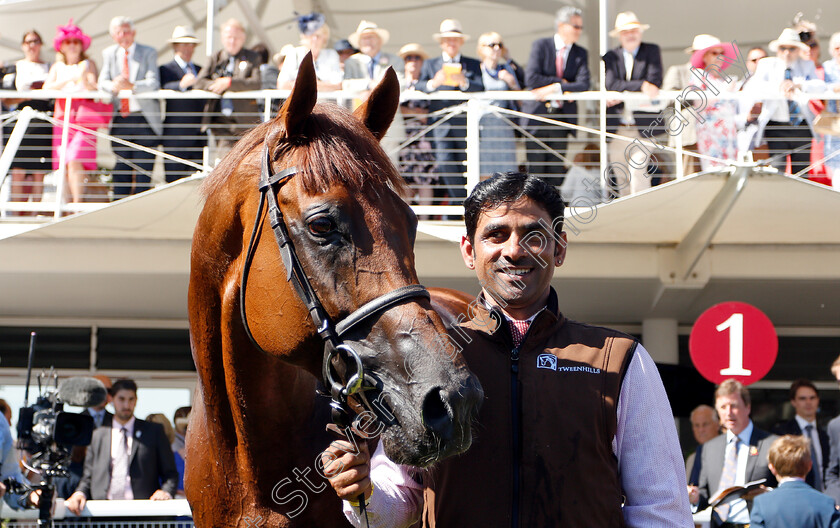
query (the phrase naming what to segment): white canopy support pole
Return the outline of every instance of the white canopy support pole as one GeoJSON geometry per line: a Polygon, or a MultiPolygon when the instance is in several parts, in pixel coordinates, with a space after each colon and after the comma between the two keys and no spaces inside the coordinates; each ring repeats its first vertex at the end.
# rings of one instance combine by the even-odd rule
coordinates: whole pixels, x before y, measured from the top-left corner
{"type": "Polygon", "coordinates": [[[15,155],[32,118],[35,111],[30,107],[23,107],[17,117],[17,121],[7,142],[0,155],[0,188],[4,184],[15,155]]]}
{"type": "Polygon", "coordinates": [[[208,58],[212,56],[215,48],[214,41],[215,16],[216,14],[216,0],[206,0],[207,4],[206,28],[205,49],[206,55],[208,58]]]}
{"type": "MultiPolygon", "coordinates": [[[[675,171],[676,179],[681,179],[685,177],[685,173],[683,147],[683,136],[681,132],[675,135],[675,171]]],[[[676,98],[673,104],[676,115],[681,115],[681,106],[680,99],[676,98]]]]}
{"type": "Polygon", "coordinates": [[[480,120],[486,110],[487,102],[476,99],[468,99],[466,107],[466,147],[467,151],[466,168],[466,190],[468,196],[480,180],[480,120]]]}
{"type": "MultiPolygon", "coordinates": [[[[599,139],[601,186],[603,199],[608,201],[610,191],[607,170],[609,162],[608,155],[607,138],[605,133],[607,126],[606,107],[605,65],[603,60],[599,60],[599,88],[601,97],[599,101],[599,129],[601,132],[599,139]]],[[[608,31],[607,27],[608,11],[608,0],[599,0],[599,56],[603,57],[608,50],[608,31]]]]}
{"type": "Polygon", "coordinates": [[[55,173],[55,182],[56,190],[54,219],[60,219],[61,217],[66,185],[67,167],[67,148],[69,140],[70,121],[72,110],[72,97],[68,96],[65,100],[64,114],[60,147],[59,152],[59,160],[58,169],[55,173]]]}
{"type": "Polygon", "coordinates": [[[276,50],[271,39],[262,24],[257,14],[248,0],[237,0],[238,3],[245,17],[248,21],[249,28],[256,34],[259,39],[270,51],[276,50]]]}

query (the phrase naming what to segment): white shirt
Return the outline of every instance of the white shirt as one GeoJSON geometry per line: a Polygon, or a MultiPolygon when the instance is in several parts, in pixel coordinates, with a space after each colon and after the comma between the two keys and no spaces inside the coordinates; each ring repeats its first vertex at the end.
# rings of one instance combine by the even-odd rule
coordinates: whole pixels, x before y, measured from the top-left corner
{"type": "MultiPolygon", "coordinates": [[[[568,63],[568,59],[572,45],[573,44],[566,44],[558,34],[554,34],[555,53],[555,57],[563,49],[563,62],[564,70],[568,63]]],[[[556,91],[562,91],[562,87],[561,83],[556,83],[556,91]]],[[[563,78],[563,71],[557,73],[557,77],[563,78]]]]}
{"type": "MultiPolygon", "coordinates": [[[[693,527],[686,487],[686,476],[670,405],[655,364],[647,351],[639,343],[623,380],[617,408],[617,429],[612,444],[626,501],[623,514],[628,527],[693,527]]],[[[422,486],[410,477],[406,467],[395,464],[386,457],[381,442],[371,459],[370,477],[375,486],[367,510],[370,527],[408,527],[419,517],[423,507],[422,486]]],[[[344,514],[355,527],[366,526],[358,511],[345,501],[344,514]]]]}
{"type": "Polygon", "coordinates": [[[816,421],[810,422],[796,414],[795,418],[804,435],[806,435],[806,426],[811,425],[812,427],[811,435],[810,439],[813,445],[813,449],[817,462],[820,475],[822,475],[823,462],[822,457],[822,451],[816,421]]]}
{"type": "Polygon", "coordinates": [[[104,420],[105,415],[106,411],[105,409],[97,410],[92,407],[88,408],[88,412],[94,420],[96,427],[101,426],[104,420]]]}
{"type": "MultiPolygon", "coordinates": [[[[118,45],[117,50],[117,61],[118,71],[121,76],[122,72],[122,69],[126,52],[128,55],[129,73],[129,81],[134,83],[139,69],[138,65],[134,58],[136,47],[136,43],[133,43],[127,50],[118,45]]],[[[130,112],[137,112],[142,111],[138,100],[133,96],[129,98],[129,108],[130,112]]]]}
{"type": "MultiPolygon", "coordinates": [[[[112,468],[119,451],[119,446],[122,441],[122,434],[121,430],[124,426],[126,430],[129,458],[130,465],[130,455],[133,445],[134,429],[136,418],[132,417],[126,424],[120,424],[115,417],[112,421],[111,440],[110,455],[112,468]]],[[[131,487],[131,477],[127,471],[125,490],[125,500],[134,500],[133,491],[131,487]]],[[[107,499],[112,500],[110,489],[109,488],[107,499]]]]}

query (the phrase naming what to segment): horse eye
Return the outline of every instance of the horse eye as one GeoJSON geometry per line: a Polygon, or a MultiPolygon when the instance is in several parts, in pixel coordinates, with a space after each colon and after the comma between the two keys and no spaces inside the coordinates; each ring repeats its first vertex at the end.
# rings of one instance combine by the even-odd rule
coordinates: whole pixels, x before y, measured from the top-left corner
{"type": "Polygon", "coordinates": [[[335,228],[334,222],[330,218],[323,216],[317,217],[310,221],[308,224],[309,229],[312,234],[322,236],[327,234],[334,230],[335,228]]]}

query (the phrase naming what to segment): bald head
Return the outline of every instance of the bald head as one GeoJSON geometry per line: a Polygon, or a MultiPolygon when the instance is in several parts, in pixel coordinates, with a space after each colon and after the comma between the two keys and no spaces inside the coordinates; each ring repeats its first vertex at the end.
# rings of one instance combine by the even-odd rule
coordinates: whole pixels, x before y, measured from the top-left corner
{"type": "Polygon", "coordinates": [[[693,434],[698,444],[703,444],[718,435],[720,426],[718,416],[714,408],[708,405],[700,405],[693,410],[690,416],[693,434]]]}

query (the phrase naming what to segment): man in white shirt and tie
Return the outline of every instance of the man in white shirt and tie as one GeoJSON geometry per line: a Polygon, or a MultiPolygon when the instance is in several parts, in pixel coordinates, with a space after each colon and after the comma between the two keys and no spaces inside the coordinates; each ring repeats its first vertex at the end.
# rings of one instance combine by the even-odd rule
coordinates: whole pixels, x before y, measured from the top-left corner
{"type": "Polygon", "coordinates": [[[131,500],[136,499],[171,500],[176,493],[178,476],[171,447],[161,425],[136,419],[134,412],[137,401],[137,386],[133,380],[121,379],[114,383],[112,389],[113,404],[115,411],[111,427],[100,427],[95,432],[86,455],[83,477],[76,490],[65,503],[69,510],[79,515],[88,499],[101,500],[131,500]]]}
{"type": "MultiPolygon", "coordinates": [[[[710,500],[721,491],[734,486],[742,486],[750,482],[766,479],[765,486],[775,487],[776,480],[767,465],[770,446],[777,437],[754,426],[750,418],[751,402],[748,390],[736,379],[727,379],[719,385],[715,393],[715,406],[726,433],[706,442],[703,449],[699,485],[689,491],[689,499],[695,510],[706,509],[710,500]]],[[[713,526],[730,527],[739,527],[748,525],[750,521],[747,501],[740,499],[715,509],[713,516],[713,526]]]]}
{"type": "Polygon", "coordinates": [[[814,384],[806,379],[798,379],[791,384],[789,395],[791,404],[796,413],[794,418],[781,424],[772,431],[779,435],[791,434],[796,435],[804,435],[809,439],[811,446],[812,468],[806,477],[806,482],[820,492],[824,490],[824,480],[829,459],[830,442],[827,432],[817,424],[817,414],[820,402],[819,394],[814,384]]]}

